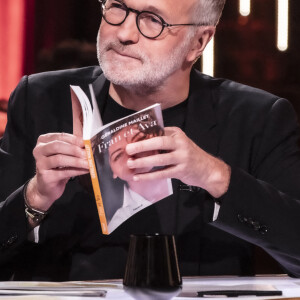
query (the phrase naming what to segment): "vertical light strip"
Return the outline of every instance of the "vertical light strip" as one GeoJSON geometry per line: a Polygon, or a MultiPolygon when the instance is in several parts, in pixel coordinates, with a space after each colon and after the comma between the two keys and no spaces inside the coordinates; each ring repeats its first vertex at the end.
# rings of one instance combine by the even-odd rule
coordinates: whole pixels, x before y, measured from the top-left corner
{"type": "Polygon", "coordinates": [[[251,10],[251,0],[239,0],[239,11],[242,16],[248,16],[250,14],[251,10]]]}
{"type": "Polygon", "coordinates": [[[214,39],[213,37],[206,47],[203,53],[202,58],[202,72],[205,74],[212,76],[214,76],[214,39]]]}
{"type": "Polygon", "coordinates": [[[286,51],[288,47],[289,27],[289,0],[276,0],[278,1],[277,6],[277,27],[278,25],[277,32],[277,48],[281,51],[286,51]]]}

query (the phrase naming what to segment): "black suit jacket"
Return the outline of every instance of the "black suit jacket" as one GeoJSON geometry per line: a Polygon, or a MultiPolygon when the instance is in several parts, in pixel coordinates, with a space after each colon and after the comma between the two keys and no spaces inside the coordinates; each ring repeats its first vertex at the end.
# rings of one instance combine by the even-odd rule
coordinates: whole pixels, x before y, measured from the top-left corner
{"type": "Polygon", "coordinates": [[[52,132],[72,132],[72,117],[69,84],[80,85],[93,83],[100,110],[104,110],[109,84],[98,66],[80,69],[38,74],[23,78],[11,96],[9,104],[7,129],[1,142],[0,155],[0,192],[1,196],[0,213],[0,280],[8,279],[13,275],[15,280],[68,280],[122,278],[127,254],[128,238],[131,233],[167,233],[176,235],[181,275],[220,275],[224,274],[253,275],[253,244],[262,247],[270,254],[291,274],[300,276],[300,202],[300,158],[297,144],[299,133],[295,114],[289,102],[268,93],[227,80],[211,78],[193,70],[191,76],[191,84],[186,117],[185,132],[202,149],[222,159],[232,167],[232,174],[228,192],[218,200],[221,205],[218,220],[211,222],[214,200],[205,190],[195,189],[190,193],[178,180],[172,180],[175,194],[143,210],[131,218],[108,236],[102,236],[94,198],[76,179],[69,181],[63,196],[54,203],[47,217],[40,226],[40,240],[38,245],[27,241],[28,232],[22,193],[24,183],[35,174],[35,165],[32,151],[40,134],[52,132]]]}

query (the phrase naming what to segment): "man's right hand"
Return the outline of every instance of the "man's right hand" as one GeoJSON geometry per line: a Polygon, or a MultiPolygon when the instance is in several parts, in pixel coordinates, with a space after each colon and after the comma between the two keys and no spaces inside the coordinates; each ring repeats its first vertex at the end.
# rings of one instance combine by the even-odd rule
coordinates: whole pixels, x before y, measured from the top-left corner
{"type": "Polygon", "coordinates": [[[37,144],[33,151],[33,153],[36,163],[36,174],[30,181],[27,187],[26,194],[28,204],[32,207],[39,210],[47,211],[50,207],[63,193],[68,180],[72,177],[82,175],[89,172],[88,163],[82,138],[71,134],[63,133],[48,133],[50,134],[41,135],[38,139],[37,144]]]}

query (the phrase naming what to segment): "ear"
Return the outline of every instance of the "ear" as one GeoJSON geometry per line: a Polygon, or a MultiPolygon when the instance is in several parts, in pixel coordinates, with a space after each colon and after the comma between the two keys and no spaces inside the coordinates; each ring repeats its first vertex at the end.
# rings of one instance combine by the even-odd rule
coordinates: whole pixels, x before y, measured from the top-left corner
{"type": "Polygon", "coordinates": [[[187,61],[192,62],[193,62],[199,58],[202,54],[205,48],[211,39],[214,35],[216,30],[216,26],[200,26],[197,31],[193,40],[191,48],[187,56],[187,61]]]}
{"type": "Polygon", "coordinates": [[[114,172],[113,175],[113,179],[117,179],[118,177],[114,172]]]}

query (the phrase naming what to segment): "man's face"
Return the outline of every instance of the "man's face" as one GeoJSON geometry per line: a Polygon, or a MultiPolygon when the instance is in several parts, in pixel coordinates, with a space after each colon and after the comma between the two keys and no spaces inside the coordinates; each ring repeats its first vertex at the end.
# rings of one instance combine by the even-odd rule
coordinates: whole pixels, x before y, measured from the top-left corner
{"type": "MultiPolygon", "coordinates": [[[[165,28],[161,36],[153,40],[148,39],[140,34],[136,25],[136,14],[131,12],[123,24],[119,26],[113,26],[108,24],[102,20],[98,35],[97,49],[100,65],[106,77],[112,82],[117,85],[126,86],[139,86],[156,87],[163,84],[164,80],[182,68],[186,56],[190,47],[190,39],[187,38],[187,33],[192,29],[188,26],[181,26],[169,28],[165,28]]],[[[167,23],[191,23],[191,15],[190,11],[195,0],[125,0],[124,2],[128,7],[136,9],[140,11],[145,10],[155,12],[161,16],[167,23]]]]}

